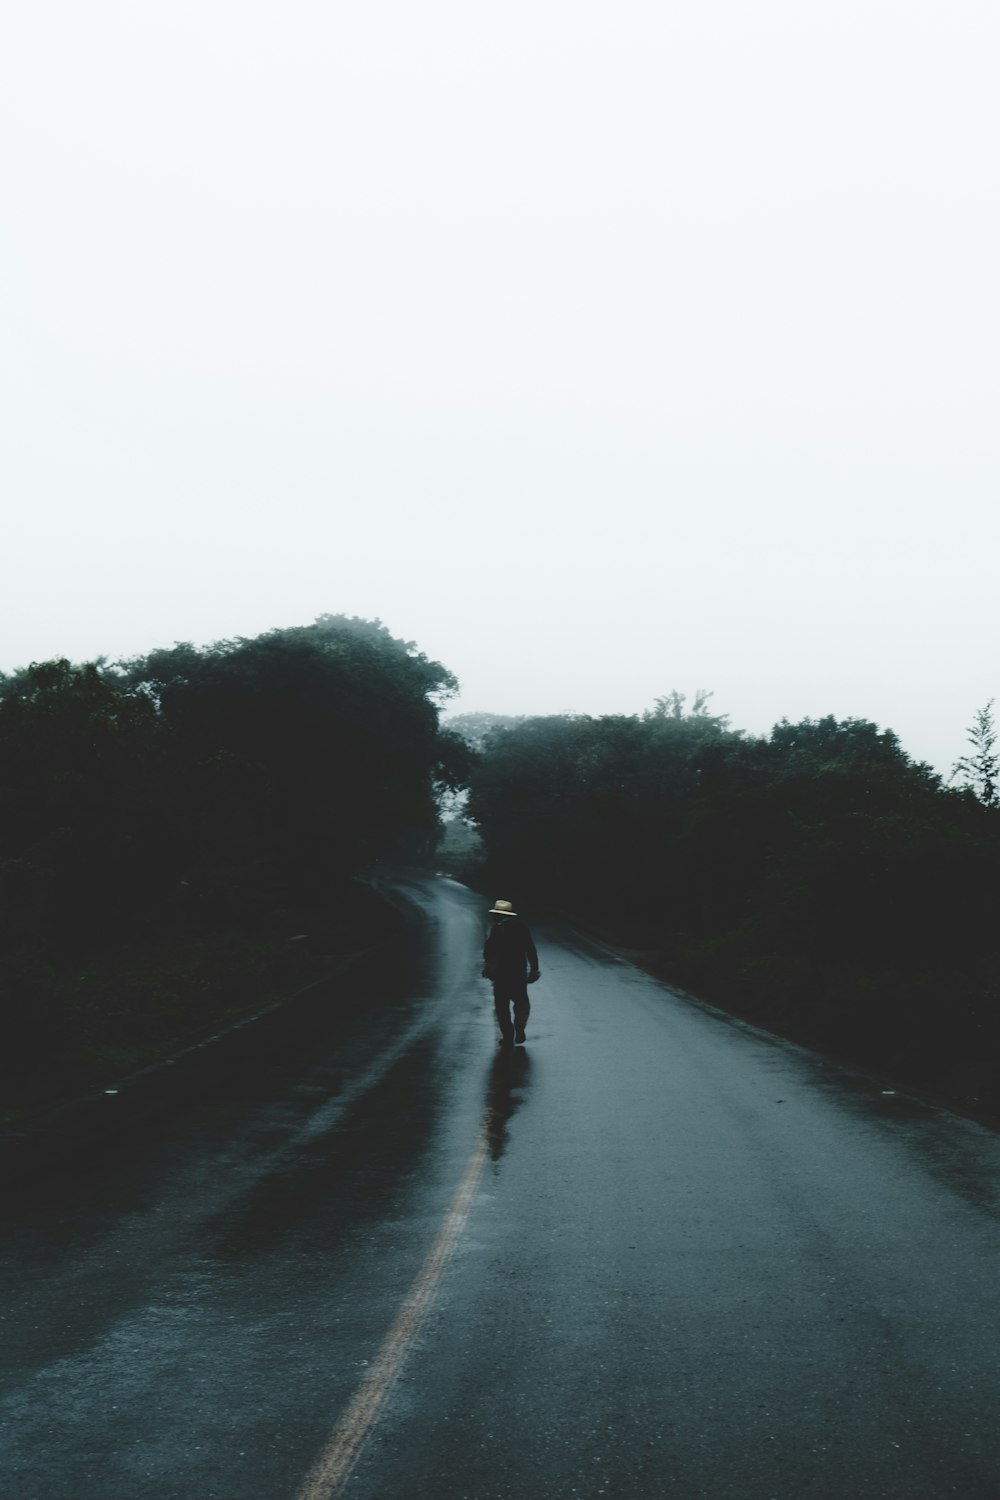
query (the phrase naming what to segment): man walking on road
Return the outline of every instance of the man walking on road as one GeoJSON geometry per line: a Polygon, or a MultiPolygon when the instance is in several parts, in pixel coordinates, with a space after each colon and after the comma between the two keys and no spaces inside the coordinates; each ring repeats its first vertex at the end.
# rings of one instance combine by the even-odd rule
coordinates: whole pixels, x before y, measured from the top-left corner
{"type": "Polygon", "coordinates": [[[497,900],[489,913],[495,920],[484,946],[484,976],[492,980],[496,1014],[500,1029],[502,1046],[525,1042],[525,1027],[530,1011],[527,984],[535,982],[540,976],[536,947],[527,924],[516,914],[510,901],[497,900]]]}

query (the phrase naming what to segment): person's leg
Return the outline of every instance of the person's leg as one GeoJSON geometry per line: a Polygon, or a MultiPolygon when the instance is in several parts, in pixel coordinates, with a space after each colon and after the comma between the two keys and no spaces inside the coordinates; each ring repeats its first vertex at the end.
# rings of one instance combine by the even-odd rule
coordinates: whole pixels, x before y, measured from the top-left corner
{"type": "Polygon", "coordinates": [[[510,1043],[514,1038],[514,1029],[511,1019],[511,1002],[512,996],[509,983],[502,981],[495,981],[493,988],[495,1009],[502,1040],[510,1043]]]}
{"type": "Polygon", "coordinates": [[[525,1029],[530,1012],[530,1002],[526,984],[523,980],[515,991],[513,998],[514,1004],[515,1041],[522,1043],[525,1039],[525,1029]]]}

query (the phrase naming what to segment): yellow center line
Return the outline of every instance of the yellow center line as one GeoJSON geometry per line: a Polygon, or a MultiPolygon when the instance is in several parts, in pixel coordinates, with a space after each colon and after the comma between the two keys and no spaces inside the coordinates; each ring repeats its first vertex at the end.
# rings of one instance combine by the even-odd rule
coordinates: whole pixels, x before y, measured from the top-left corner
{"type": "Polygon", "coordinates": [[[488,1153],[488,1131],[485,1127],[436,1239],[407,1296],[379,1354],[298,1493],[296,1500],[330,1500],[345,1482],[375,1424],[431,1304],[442,1272],[462,1233],[488,1153]]]}

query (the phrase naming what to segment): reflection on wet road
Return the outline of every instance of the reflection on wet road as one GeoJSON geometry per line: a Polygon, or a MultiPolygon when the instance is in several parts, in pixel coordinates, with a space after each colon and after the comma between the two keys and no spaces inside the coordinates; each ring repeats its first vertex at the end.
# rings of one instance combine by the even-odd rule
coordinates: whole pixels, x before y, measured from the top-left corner
{"type": "Polygon", "coordinates": [[[518,1091],[524,1088],[530,1074],[530,1059],[524,1049],[499,1048],[490,1067],[482,1131],[438,1236],[418,1274],[377,1357],[366,1370],[356,1394],[302,1487],[297,1500],[329,1500],[341,1491],[376,1426],[395,1383],[426,1318],[441,1277],[463,1233],[487,1155],[495,1163],[501,1159],[507,1137],[507,1124],[519,1104],[518,1091]]]}
{"type": "Polygon", "coordinates": [[[527,1048],[498,1049],[490,989],[478,976],[484,903],[451,882],[411,881],[403,895],[423,921],[411,944],[362,981],[327,1039],[220,1082],[217,1095],[7,1202],[0,1271],[3,1329],[0,1422],[5,1491],[21,1500],[302,1500],[599,1496],[734,1500],[993,1499],[1000,1491],[997,1259],[1000,1141],[984,1128],[883,1091],[880,1084],[684,1001],[603,950],[561,929],[541,933],[543,981],[535,988],[527,1048]]]}
{"type": "Polygon", "coordinates": [[[526,1048],[498,1048],[490,1068],[486,1099],[484,1129],[491,1159],[497,1163],[504,1151],[508,1136],[508,1124],[520,1104],[525,1090],[530,1082],[531,1070],[531,1057],[526,1048]]]}

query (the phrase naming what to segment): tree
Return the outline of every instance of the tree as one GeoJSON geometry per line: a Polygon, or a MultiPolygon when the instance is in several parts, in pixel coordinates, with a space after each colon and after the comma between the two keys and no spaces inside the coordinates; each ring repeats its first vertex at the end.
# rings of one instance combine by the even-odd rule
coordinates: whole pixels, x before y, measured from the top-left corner
{"type": "Polygon", "coordinates": [[[440,700],[453,694],[458,684],[447,670],[389,632],[380,622],[324,614],[310,626],[276,629],[255,638],[220,642],[200,652],[185,644],[128,664],[128,679],[145,685],[157,702],[164,732],[176,761],[174,825],[187,848],[188,869],[221,869],[230,891],[252,870],[267,870],[267,881],[309,886],[342,879],[398,848],[413,851],[429,846],[438,828],[435,783],[444,788],[461,780],[460,745],[438,733],[440,700]]]}
{"type": "Polygon", "coordinates": [[[325,615],[311,624],[200,648],[185,643],[124,664],[45,662],[0,679],[0,946],[30,941],[45,952],[173,921],[182,889],[184,921],[255,926],[263,912],[295,900],[316,900],[384,856],[424,857],[439,831],[439,797],[464,781],[473,755],[463,740],[439,731],[439,706],[458,686],[448,670],[390,634],[380,622],[325,615]]]}
{"type": "Polygon", "coordinates": [[[477,752],[482,750],[487,739],[492,734],[515,727],[524,722],[524,716],[513,716],[501,715],[485,712],[472,712],[448,717],[442,723],[442,729],[459,736],[464,740],[477,752]]]}
{"type": "Polygon", "coordinates": [[[990,699],[975,715],[966,735],[972,752],[960,758],[953,768],[950,780],[962,775],[962,787],[972,791],[985,806],[997,806],[1000,799],[998,788],[1000,781],[1000,758],[994,750],[997,738],[993,709],[994,699],[990,699]]]}
{"type": "Polygon", "coordinates": [[[663,718],[668,717],[678,720],[688,717],[703,719],[710,719],[721,726],[728,722],[728,716],[716,717],[709,714],[708,702],[714,695],[711,690],[697,689],[690,709],[685,716],[685,706],[688,696],[674,689],[667,695],[656,699],[654,709],[646,716],[663,718]]]}
{"type": "MultiPolygon", "coordinates": [[[[35,911],[13,925],[12,933],[30,929],[43,936],[88,929],[97,921],[119,925],[156,882],[160,850],[148,838],[156,781],[158,727],[154,703],[145,691],[128,687],[99,663],[76,665],[64,659],[32,664],[0,682],[0,865],[16,875],[21,907],[29,897],[35,911]]],[[[0,937],[9,924],[0,912],[0,937]]]]}

